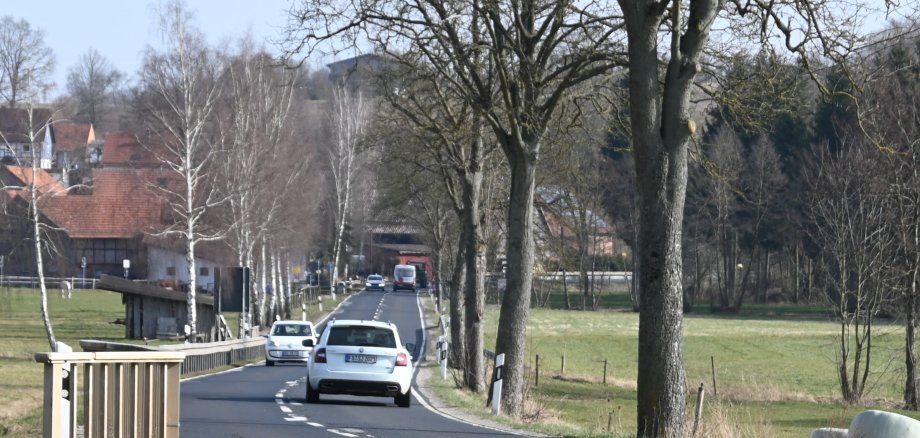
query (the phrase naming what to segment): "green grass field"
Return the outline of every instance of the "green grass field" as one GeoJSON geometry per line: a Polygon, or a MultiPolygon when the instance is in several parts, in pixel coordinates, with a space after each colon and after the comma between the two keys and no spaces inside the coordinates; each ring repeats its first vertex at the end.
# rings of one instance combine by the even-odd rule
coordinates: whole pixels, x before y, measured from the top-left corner
{"type": "MultiPolygon", "coordinates": [[[[802,437],[821,426],[845,427],[864,406],[847,407],[838,403],[835,369],[834,337],[838,328],[821,307],[748,305],[740,315],[711,315],[703,309],[686,316],[684,354],[690,393],[703,381],[707,390],[703,426],[710,437],[802,437]],[[714,358],[719,396],[713,398],[711,363],[714,358]]],[[[536,354],[540,356],[540,386],[528,388],[528,419],[517,426],[569,436],[632,436],[635,429],[635,388],[637,353],[638,314],[619,310],[584,311],[551,309],[531,309],[527,334],[529,380],[533,385],[536,354]],[[608,364],[607,385],[602,384],[604,359],[608,364]],[[562,373],[562,355],[567,363],[562,373]]],[[[51,350],[41,323],[38,291],[0,288],[0,436],[35,436],[40,434],[42,383],[42,366],[33,360],[34,353],[51,350]]],[[[125,315],[120,293],[76,290],[72,300],[62,300],[58,293],[49,294],[49,305],[56,336],[79,351],[79,339],[123,340],[124,326],[112,323],[125,315]]],[[[898,405],[902,380],[902,328],[894,324],[880,324],[875,331],[872,386],[866,406],[887,409],[898,405]]],[[[453,379],[434,378],[434,389],[451,403],[488,417],[483,396],[454,390],[453,379]]],[[[494,345],[498,308],[491,304],[487,309],[487,346],[494,345]]],[[[611,296],[610,302],[629,301],[611,296]]],[[[687,397],[692,409],[696,397],[687,397]]]]}
{"type": "MultiPolygon", "coordinates": [[[[684,360],[687,372],[691,414],[697,386],[704,382],[707,393],[703,426],[708,428],[704,436],[723,437],[804,437],[817,427],[846,427],[855,414],[867,408],[891,409],[920,419],[919,413],[907,413],[893,409],[899,405],[903,380],[903,327],[883,321],[874,330],[871,387],[865,406],[845,406],[839,403],[839,387],[836,379],[835,337],[839,329],[825,308],[811,306],[749,305],[740,315],[714,315],[703,309],[684,318],[684,360]],[[718,396],[713,395],[712,365],[714,361],[718,396]]],[[[635,389],[638,343],[638,314],[624,310],[581,311],[550,309],[531,309],[526,338],[532,419],[518,426],[555,434],[582,436],[634,436],[636,418],[635,389]],[[539,355],[540,385],[534,388],[537,355],[539,355]],[[607,385],[603,384],[605,358],[607,362],[607,385]],[[565,372],[561,367],[565,355],[565,372]]],[[[459,405],[488,416],[482,396],[454,390],[454,380],[450,378],[436,386],[439,393],[459,405]]],[[[491,304],[487,310],[486,348],[493,348],[497,329],[498,307],[491,304]]]]}
{"type": "MultiPolygon", "coordinates": [[[[39,290],[0,288],[0,436],[36,436],[41,434],[42,378],[42,365],[34,361],[34,353],[52,351],[41,319],[39,290]]],[[[112,323],[117,319],[125,316],[119,293],[100,291],[91,291],[76,289],[71,300],[62,300],[58,290],[49,291],[49,310],[56,339],[69,345],[80,352],[79,339],[124,340],[125,326],[112,323]]]]}

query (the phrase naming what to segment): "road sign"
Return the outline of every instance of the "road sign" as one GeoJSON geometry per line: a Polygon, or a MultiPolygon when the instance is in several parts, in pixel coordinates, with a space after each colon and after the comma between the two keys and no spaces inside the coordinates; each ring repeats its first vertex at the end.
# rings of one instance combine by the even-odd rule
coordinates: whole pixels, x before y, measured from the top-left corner
{"type": "Polygon", "coordinates": [[[81,268],[86,268],[86,257],[84,256],[82,257],[81,258],[81,268]]]}
{"type": "Polygon", "coordinates": [[[300,265],[294,265],[292,268],[292,272],[295,274],[300,274],[302,271],[302,269],[300,265]]]}

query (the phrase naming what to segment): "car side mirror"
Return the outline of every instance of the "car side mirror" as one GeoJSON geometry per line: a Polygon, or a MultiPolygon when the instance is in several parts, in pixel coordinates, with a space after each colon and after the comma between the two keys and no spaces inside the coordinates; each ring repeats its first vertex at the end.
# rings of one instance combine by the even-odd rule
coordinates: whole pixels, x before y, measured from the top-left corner
{"type": "Polygon", "coordinates": [[[415,344],[413,343],[407,343],[406,342],[405,347],[410,353],[414,352],[415,348],[415,344]]]}
{"type": "Polygon", "coordinates": [[[314,340],[312,339],[306,339],[302,341],[302,346],[307,347],[313,347],[314,345],[314,340]]]}

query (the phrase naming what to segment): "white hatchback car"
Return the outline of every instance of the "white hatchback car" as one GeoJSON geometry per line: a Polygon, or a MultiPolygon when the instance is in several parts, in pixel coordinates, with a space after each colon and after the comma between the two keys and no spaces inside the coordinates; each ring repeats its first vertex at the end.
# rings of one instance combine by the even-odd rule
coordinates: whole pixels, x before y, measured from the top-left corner
{"type": "Polygon", "coordinates": [[[411,351],[415,348],[414,344],[402,345],[395,325],[386,322],[355,320],[332,320],[327,324],[318,344],[314,347],[308,369],[306,392],[306,403],[318,403],[320,394],[342,394],[393,397],[396,404],[401,407],[409,407],[411,403],[411,385],[413,374],[411,351]]]}
{"type": "Polygon", "coordinates": [[[366,290],[378,290],[382,291],[385,290],[385,281],[382,276],[377,274],[373,274],[368,276],[366,280],[365,286],[366,290]]]}
{"type": "Polygon", "coordinates": [[[283,320],[274,322],[267,338],[265,346],[265,354],[266,366],[272,366],[277,362],[308,362],[312,347],[304,346],[303,341],[309,339],[315,344],[316,340],[313,322],[294,320],[283,320]]]}

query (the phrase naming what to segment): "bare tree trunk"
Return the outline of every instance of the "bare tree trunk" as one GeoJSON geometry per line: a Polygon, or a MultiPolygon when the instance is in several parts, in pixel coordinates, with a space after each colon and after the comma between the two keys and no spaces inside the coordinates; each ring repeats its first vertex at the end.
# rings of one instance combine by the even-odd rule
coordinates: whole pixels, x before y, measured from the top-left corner
{"type": "MultiPolygon", "coordinates": [[[[188,238],[186,242],[186,257],[189,281],[187,296],[187,323],[190,329],[190,336],[193,343],[197,339],[197,308],[196,304],[197,282],[195,255],[195,238],[188,238]]],[[[193,234],[194,227],[194,223],[189,222],[188,227],[188,232],[190,236],[193,234]]]]}
{"type": "Polygon", "coordinates": [[[57,344],[50,316],[48,305],[48,291],[46,285],[44,274],[44,268],[42,250],[42,241],[40,216],[37,203],[38,193],[36,185],[36,177],[38,161],[33,147],[32,150],[32,176],[30,184],[30,191],[29,208],[31,217],[33,236],[33,241],[35,253],[36,272],[40,289],[41,303],[41,315],[47,338],[50,345],[51,351],[57,351],[57,344]]]}
{"type": "Polygon", "coordinates": [[[917,270],[914,268],[908,293],[906,307],[906,323],[905,330],[906,334],[905,345],[905,361],[906,377],[904,395],[904,400],[909,408],[916,411],[920,406],[920,400],[918,400],[917,375],[917,360],[915,351],[916,339],[916,304],[915,302],[917,290],[917,270]]]}
{"type": "Polygon", "coordinates": [[[463,177],[463,231],[465,253],[464,258],[466,277],[464,288],[465,304],[465,329],[467,334],[465,354],[466,358],[465,377],[464,381],[466,388],[474,392],[481,392],[484,388],[484,329],[483,325],[485,298],[486,247],[482,227],[480,210],[482,179],[481,161],[483,152],[482,135],[473,140],[468,168],[463,177]]]}
{"type": "MultiPolygon", "coordinates": [[[[453,260],[454,264],[449,286],[450,302],[449,310],[450,316],[450,340],[449,363],[453,367],[462,367],[467,363],[466,358],[466,343],[467,333],[465,329],[465,313],[464,296],[463,292],[465,289],[465,247],[462,245],[457,245],[457,253],[453,260]]],[[[466,238],[461,234],[461,242],[466,238]]]]}
{"type": "Polygon", "coordinates": [[[259,309],[260,315],[260,319],[263,324],[270,323],[271,321],[265,321],[266,313],[267,288],[266,290],[267,282],[267,270],[269,266],[268,260],[266,256],[266,243],[263,237],[261,244],[261,256],[259,270],[260,283],[259,292],[260,296],[261,296],[259,309]]]}
{"type": "MultiPolygon", "coordinates": [[[[506,154],[511,168],[511,182],[507,242],[507,289],[502,300],[496,346],[496,354],[505,354],[505,359],[502,400],[502,410],[512,417],[519,418],[523,410],[525,377],[524,359],[526,325],[529,313],[534,259],[533,220],[533,202],[536,166],[536,154],[520,154],[506,154]]],[[[539,144],[532,144],[524,148],[530,151],[539,151],[539,144]]]]}
{"type": "Polygon", "coordinates": [[[566,248],[565,235],[565,227],[564,225],[560,227],[560,238],[561,242],[560,249],[560,257],[562,277],[562,284],[566,311],[571,309],[571,304],[570,299],[567,288],[566,276],[567,276],[565,264],[565,252],[566,248]]]}
{"type": "MultiPolygon", "coordinates": [[[[637,437],[684,437],[687,431],[686,375],[683,366],[681,233],[687,180],[688,142],[696,127],[688,115],[690,88],[699,66],[698,62],[708,38],[709,29],[721,3],[716,0],[694,2],[686,34],[672,33],[670,56],[664,82],[660,82],[659,42],[657,38],[659,27],[666,18],[666,10],[660,8],[654,13],[650,2],[639,4],[626,0],[619,0],[626,22],[629,59],[629,94],[637,184],[639,192],[639,279],[640,301],[637,397],[637,437]]],[[[681,29],[680,4],[676,2],[670,17],[672,29],[681,29]]]]}
{"type": "Polygon", "coordinates": [[[333,127],[334,142],[330,154],[330,169],[333,175],[333,181],[336,193],[336,205],[335,216],[337,220],[333,254],[333,269],[330,287],[333,292],[339,273],[338,269],[343,246],[343,240],[351,205],[351,191],[359,153],[359,146],[363,141],[369,118],[369,110],[360,92],[356,98],[352,98],[344,86],[336,89],[334,94],[333,127]]]}

